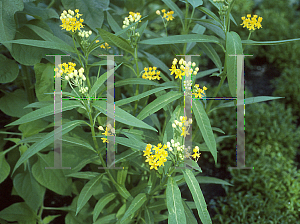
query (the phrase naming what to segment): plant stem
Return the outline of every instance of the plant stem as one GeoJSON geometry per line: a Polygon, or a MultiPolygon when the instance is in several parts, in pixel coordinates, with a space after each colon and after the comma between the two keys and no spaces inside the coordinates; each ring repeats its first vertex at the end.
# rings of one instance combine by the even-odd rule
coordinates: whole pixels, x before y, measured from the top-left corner
{"type": "MultiPolygon", "coordinates": [[[[189,3],[187,1],[186,3],[186,8],[185,17],[185,21],[183,29],[183,34],[187,34],[188,32],[187,20],[189,7],[189,3]]],[[[183,51],[183,55],[185,55],[186,51],[187,43],[185,43],[184,46],[183,51]]]]}
{"type": "MultiPolygon", "coordinates": [[[[135,47],[135,52],[134,57],[136,66],[136,70],[137,78],[140,78],[139,68],[138,64],[137,51],[137,44],[135,47]]],[[[134,113],[134,117],[137,111],[137,109],[138,101],[135,101],[134,113]]],[[[136,87],[136,91],[135,96],[138,96],[139,92],[139,84],[137,84],[136,87]]]]}
{"type": "Polygon", "coordinates": [[[75,50],[78,56],[81,66],[84,67],[84,66],[81,60],[79,52],[76,46],[74,35],[73,33],[72,36],[73,41],[75,49],[75,50]]]}
{"type": "MultiPolygon", "coordinates": [[[[247,41],[248,40],[249,40],[252,33],[252,31],[250,31],[248,37],[247,41]]],[[[246,46],[246,44],[243,48],[243,53],[244,51],[244,50],[246,46]]]]}

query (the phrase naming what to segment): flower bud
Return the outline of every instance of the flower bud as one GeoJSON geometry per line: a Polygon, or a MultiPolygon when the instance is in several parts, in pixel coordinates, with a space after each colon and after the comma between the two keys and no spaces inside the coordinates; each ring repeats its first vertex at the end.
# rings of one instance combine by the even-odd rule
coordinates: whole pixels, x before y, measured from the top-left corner
{"type": "Polygon", "coordinates": [[[86,79],[86,78],[83,74],[82,80],[85,81],[86,79]]]}
{"type": "Polygon", "coordinates": [[[199,70],[198,66],[197,68],[196,66],[195,71],[198,72],[199,70]]]}
{"type": "Polygon", "coordinates": [[[174,123],[172,123],[172,127],[175,128],[176,128],[176,124],[174,123]]]}
{"type": "Polygon", "coordinates": [[[103,127],[101,126],[99,126],[98,129],[102,131],[104,131],[103,127]]]}
{"type": "Polygon", "coordinates": [[[89,32],[89,35],[93,34],[92,33],[91,29],[89,32]]]}
{"type": "Polygon", "coordinates": [[[192,66],[195,67],[196,65],[195,61],[194,63],[193,61],[192,66]]]}
{"type": "Polygon", "coordinates": [[[69,78],[73,78],[73,73],[70,73],[69,76],[69,78]]]}
{"type": "Polygon", "coordinates": [[[157,10],[156,13],[158,15],[162,14],[161,13],[160,10],[157,10]]]}
{"type": "Polygon", "coordinates": [[[65,76],[65,80],[69,80],[69,76],[65,76]]]}
{"type": "Polygon", "coordinates": [[[169,149],[170,145],[170,142],[167,142],[167,146],[169,149]]]}
{"type": "Polygon", "coordinates": [[[171,138],[171,143],[174,144],[174,140],[172,139],[171,138]]]}

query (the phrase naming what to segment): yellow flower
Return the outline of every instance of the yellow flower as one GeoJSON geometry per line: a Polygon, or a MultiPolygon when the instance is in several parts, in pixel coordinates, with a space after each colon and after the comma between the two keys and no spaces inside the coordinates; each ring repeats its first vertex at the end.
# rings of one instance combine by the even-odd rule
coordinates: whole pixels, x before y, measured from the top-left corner
{"type": "Polygon", "coordinates": [[[164,13],[163,19],[164,17],[167,21],[171,20],[171,22],[174,18],[172,14],[174,13],[174,11],[170,11],[166,13],[164,13]]]}
{"type": "Polygon", "coordinates": [[[160,72],[161,71],[156,71],[157,67],[148,67],[150,68],[145,67],[143,72],[144,72],[142,76],[143,79],[156,80],[154,79],[160,80],[161,77],[159,76],[160,72]],[[149,73],[148,71],[149,69],[149,73]]]}
{"type": "Polygon", "coordinates": [[[258,17],[257,15],[253,15],[252,19],[251,16],[251,14],[247,14],[247,20],[245,17],[241,17],[241,18],[243,21],[243,23],[239,25],[243,25],[243,28],[246,27],[250,30],[249,31],[262,28],[261,23],[263,18],[261,17],[260,16],[257,21],[257,17],[258,17]]]}
{"type": "Polygon", "coordinates": [[[77,8],[75,11],[76,15],[74,15],[74,11],[71,10],[65,11],[62,13],[61,12],[60,20],[62,21],[62,25],[59,25],[63,28],[61,29],[65,29],[68,31],[76,32],[74,31],[79,30],[84,27],[83,26],[82,22],[84,21],[83,19],[79,19],[80,15],[81,16],[83,15],[78,13],[79,11],[77,8]],[[79,20],[79,21],[76,19],[77,17],[79,20]]]}
{"type": "Polygon", "coordinates": [[[146,150],[142,152],[144,152],[144,155],[142,156],[150,156],[152,154],[151,149],[152,148],[146,148],[146,150]]]}
{"type": "Polygon", "coordinates": [[[175,79],[180,78],[181,80],[183,75],[184,77],[184,72],[183,72],[178,69],[177,69],[175,73],[176,74],[175,79]]]}
{"type": "MultiPolygon", "coordinates": [[[[109,44],[105,42],[104,44],[100,45],[100,48],[106,49],[110,49],[112,47],[109,47],[109,44]]],[[[96,42],[97,44],[97,41],[96,42]]],[[[98,42],[99,42],[99,41],[98,40],[98,42]]]]}
{"type": "Polygon", "coordinates": [[[108,138],[101,138],[103,141],[103,143],[107,142],[108,143],[110,142],[106,139],[108,138]]]}

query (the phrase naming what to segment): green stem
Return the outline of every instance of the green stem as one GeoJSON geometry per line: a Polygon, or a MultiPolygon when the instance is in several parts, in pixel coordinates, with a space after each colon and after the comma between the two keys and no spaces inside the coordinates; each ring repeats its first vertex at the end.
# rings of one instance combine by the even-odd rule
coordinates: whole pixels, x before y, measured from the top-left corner
{"type": "MultiPolygon", "coordinates": [[[[252,33],[252,31],[250,31],[248,37],[247,41],[248,40],[249,40],[252,33]]],[[[243,48],[243,53],[244,51],[244,50],[246,46],[246,44],[243,48]]]]}
{"type": "MultiPolygon", "coordinates": [[[[188,33],[187,20],[188,16],[189,4],[190,3],[186,2],[186,8],[185,17],[185,21],[183,29],[183,34],[187,34],[188,33]]],[[[183,55],[185,55],[186,51],[187,43],[185,43],[184,46],[183,51],[183,55]]]]}
{"type": "MultiPolygon", "coordinates": [[[[136,73],[138,78],[140,78],[139,66],[138,65],[137,50],[137,45],[135,48],[135,52],[134,56],[136,67],[136,73]]],[[[134,113],[134,117],[137,111],[137,109],[138,101],[135,101],[134,113]]],[[[137,84],[136,87],[136,91],[135,96],[138,96],[139,92],[139,84],[137,84]]]]}
{"type": "Polygon", "coordinates": [[[84,67],[83,63],[82,63],[80,55],[78,50],[76,46],[74,35],[73,33],[72,35],[73,42],[74,44],[75,50],[78,56],[81,66],[84,67]]]}

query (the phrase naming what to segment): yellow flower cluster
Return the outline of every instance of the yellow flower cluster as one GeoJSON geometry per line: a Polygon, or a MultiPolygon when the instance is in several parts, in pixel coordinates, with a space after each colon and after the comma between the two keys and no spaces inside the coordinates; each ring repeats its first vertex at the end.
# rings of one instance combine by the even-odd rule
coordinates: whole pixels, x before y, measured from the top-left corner
{"type": "Polygon", "coordinates": [[[100,48],[106,49],[110,49],[112,47],[109,47],[109,44],[105,42],[105,44],[100,45],[100,48]]]}
{"type": "Polygon", "coordinates": [[[88,31],[79,31],[78,35],[83,38],[86,37],[84,38],[88,38],[92,33],[92,31],[90,30],[88,31]]]}
{"type": "Polygon", "coordinates": [[[185,146],[186,145],[180,145],[180,143],[179,142],[175,143],[174,139],[171,139],[171,143],[169,142],[167,142],[167,147],[170,152],[170,154],[172,154],[179,158],[180,160],[184,160],[184,157],[188,158],[191,157],[197,160],[196,161],[197,163],[198,159],[199,158],[201,153],[199,153],[199,148],[197,145],[193,150],[194,154],[191,155],[191,154],[185,146]],[[184,154],[185,152],[185,156],[184,154]]]}
{"type": "Polygon", "coordinates": [[[196,161],[197,162],[200,157],[201,153],[199,153],[199,148],[200,147],[196,146],[195,147],[193,150],[194,154],[192,155],[191,155],[196,161]]]}
{"type": "Polygon", "coordinates": [[[175,18],[173,17],[174,11],[168,11],[167,14],[165,9],[162,9],[164,10],[160,10],[162,11],[160,12],[158,9],[156,12],[157,15],[161,15],[161,13],[161,12],[163,13],[165,14],[161,17],[163,18],[167,20],[167,21],[171,20],[171,21],[175,18]]]}
{"type": "Polygon", "coordinates": [[[250,30],[249,31],[262,28],[261,23],[263,18],[261,17],[260,16],[257,21],[257,17],[258,17],[257,15],[253,15],[252,19],[251,17],[251,14],[247,14],[247,18],[243,17],[240,18],[243,20],[243,23],[239,25],[243,25],[243,28],[246,27],[250,30]]]}
{"type": "Polygon", "coordinates": [[[180,116],[180,121],[174,120],[174,123],[172,125],[173,128],[177,128],[178,125],[180,131],[182,132],[181,135],[182,136],[186,137],[186,135],[189,135],[188,130],[190,126],[191,123],[192,125],[192,119],[187,120],[187,117],[185,116],[180,116]]]}
{"type": "Polygon", "coordinates": [[[153,150],[151,144],[147,144],[146,149],[144,152],[144,155],[146,158],[145,162],[148,162],[150,166],[150,170],[154,168],[156,170],[158,170],[157,167],[164,166],[164,164],[167,160],[168,153],[165,149],[169,148],[166,146],[168,145],[163,145],[163,147],[161,143],[157,144],[159,145],[153,147],[153,150]],[[154,150],[154,154],[153,152],[154,150]]]}
{"type": "MultiPolygon", "coordinates": [[[[106,129],[104,133],[102,133],[102,135],[109,136],[113,136],[114,132],[115,134],[115,129],[110,125],[112,124],[107,124],[107,125],[106,129]],[[109,133],[110,132],[112,133],[109,133]]],[[[108,138],[102,138],[100,139],[104,142],[103,143],[107,142],[108,143],[110,142],[106,139],[108,138]]],[[[104,131],[104,128],[101,126],[99,126],[98,129],[102,131],[104,131]]]]}
{"type": "Polygon", "coordinates": [[[173,75],[175,72],[175,79],[179,78],[182,79],[182,76],[185,76],[186,70],[186,66],[188,66],[188,72],[187,76],[189,76],[191,74],[196,75],[199,70],[199,68],[194,66],[196,66],[196,64],[194,61],[193,63],[189,62],[188,63],[182,59],[179,60],[179,63],[178,60],[175,58],[174,58],[171,69],[168,69],[171,71],[171,75],[173,75]],[[176,64],[178,63],[178,65],[176,64]]]}
{"type": "Polygon", "coordinates": [[[151,68],[153,67],[146,68],[145,66],[144,71],[144,72],[142,76],[143,79],[155,80],[155,79],[159,80],[162,78],[158,75],[160,75],[160,71],[156,71],[157,68],[155,67],[151,68]]]}
{"type": "MultiPolygon", "coordinates": [[[[123,29],[127,27],[133,23],[138,21],[141,22],[141,17],[140,13],[129,12],[129,16],[127,18],[126,16],[123,22],[124,25],[122,27],[123,29]]],[[[135,30],[135,27],[134,26],[129,29],[134,30],[135,30]]]]}
{"type": "Polygon", "coordinates": [[[68,10],[68,13],[65,9],[62,14],[61,12],[60,20],[62,21],[62,25],[59,25],[63,28],[61,29],[67,29],[65,30],[74,32],[77,30],[81,30],[79,29],[83,28],[83,24],[82,23],[84,20],[80,18],[80,20],[79,17],[83,15],[78,13],[80,11],[77,9],[76,8],[75,13],[71,10],[68,10]],[[78,17],[79,20],[77,20],[78,17]],[[76,12],[76,16],[75,14],[76,12]]]}
{"type": "Polygon", "coordinates": [[[59,72],[61,77],[61,73],[62,75],[63,73],[68,75],[74,72],[76,64],[72,62],[68,62],[68,63],[59,64],[58,66],[60,69],[60,71],[59,72]]]}
{"type": "Polygon", "coordinates": [[[191,94],[195,95],[195,98],[201,98],[206,96],[204,95],[206,95],[204,91],[207,90],[207,87],[203,86],[203,89],[199,88],[199,84],[195,84],[194,88],[193,89],[193,93],[191,94]],[[203,97],[202,95],[203,93],[203,97]]]}

